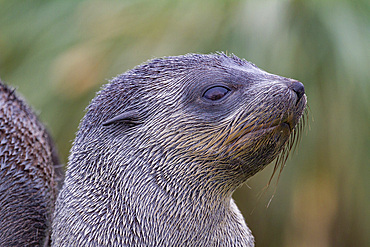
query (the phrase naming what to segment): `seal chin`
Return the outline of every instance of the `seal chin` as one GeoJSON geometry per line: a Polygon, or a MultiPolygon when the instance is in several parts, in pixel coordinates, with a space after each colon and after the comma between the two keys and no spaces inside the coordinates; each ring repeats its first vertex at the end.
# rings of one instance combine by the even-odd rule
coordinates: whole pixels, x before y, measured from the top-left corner
{"type": "Polygon", "coordinates": [[[241,152],[236,157],[238,166],[242,169],[240,181],[244,181],[265,167],[275,159],[288,142],[295,127],[294,123],[286,122],[281,122],[277,124],[264,126],[261,128],[244,134],[234,145],[234,150],[237,150],[241,152]]]}

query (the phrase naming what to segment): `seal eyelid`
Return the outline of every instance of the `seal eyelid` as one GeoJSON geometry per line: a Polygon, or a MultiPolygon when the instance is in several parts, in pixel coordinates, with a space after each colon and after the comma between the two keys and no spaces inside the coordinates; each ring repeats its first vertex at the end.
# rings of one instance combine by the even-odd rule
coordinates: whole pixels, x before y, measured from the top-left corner
{"type": "Polygon", "coordinates": [[[223,98],[231,91],[230,89],[224,86],[215,86],[208,89],[204,92],[202,97],[203,97],[208,100],[215,101],[221,100],[223,98]]]}

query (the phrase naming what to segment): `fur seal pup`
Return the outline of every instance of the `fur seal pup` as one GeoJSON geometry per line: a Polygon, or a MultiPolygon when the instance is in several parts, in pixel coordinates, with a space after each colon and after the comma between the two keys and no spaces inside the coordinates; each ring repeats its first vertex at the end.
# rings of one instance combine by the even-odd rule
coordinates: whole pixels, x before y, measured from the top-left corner
{"type": "Polygon", "coordinates": [[[57,195],[57,183],[62,180],[62,172],[54,146],[48,133],[45,128],[38,120],[36,116],[33,112],[21,98],[15,94],[14,90],[6,86],[0,80],[0,246],[43,246],[49,244],[51,223],[52,215],[57,195]]]}
{"type": "Polygon", "coordinates": [[[285,153],[296,136],[296,127],[306,107],[306,97],[302,83],[265,72],[254,65],[233,55],[219,53],[209,55],[191,54],[152,60],[117,77],[103,87],[88,107],[71,150],[65,182],[57,200],[53,223],[52,245],[57,246],[254,246],[254,239],[232,197],[235,189],[277,157],[281,152],[285,153]]]}

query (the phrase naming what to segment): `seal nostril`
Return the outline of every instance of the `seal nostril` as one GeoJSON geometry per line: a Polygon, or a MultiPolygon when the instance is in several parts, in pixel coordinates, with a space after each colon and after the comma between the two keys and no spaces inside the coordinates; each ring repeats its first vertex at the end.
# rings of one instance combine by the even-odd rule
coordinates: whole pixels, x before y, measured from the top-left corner
{"type": "Polygon", "coordinates": [[[305,93],[304,85],[300,82],[298,81],[292,81],[291,85],[288,87],[296,93],[298,97],[297,101],[300,100],[300,99],[305,93]]]}

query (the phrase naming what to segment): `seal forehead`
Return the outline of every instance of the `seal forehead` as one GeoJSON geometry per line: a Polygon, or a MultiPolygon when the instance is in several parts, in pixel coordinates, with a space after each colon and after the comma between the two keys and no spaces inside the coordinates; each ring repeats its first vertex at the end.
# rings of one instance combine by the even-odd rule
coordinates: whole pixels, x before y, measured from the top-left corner
{"type": "Polygon", "coordinates": [[[226,66],[231,69],[237,71],[239,71],[239,73],[252,74],[258,75],[256,74],[263,75],[268,75],[269,73],[259,68],[253,64],[248,62],[244,63],[246,64],[241,65],[233,63],[225,63],[225,67],[226,66]]]}
{"type": "Polygon", "coordinates": [[[210,84],[225,83],[230,86],[239,87],[258,82],[276,79],[277,76],[270,74],[259,68],[255,65],[243,59],[241,59],[233,55],[229,56],[223,53],[218,54],[204,55],[192,56],[188,59],[195,59],[196,66],[188,69],[186,75],[189,79],[184,81],[187,82],[194,86],[198,86],[210,84]]]}

